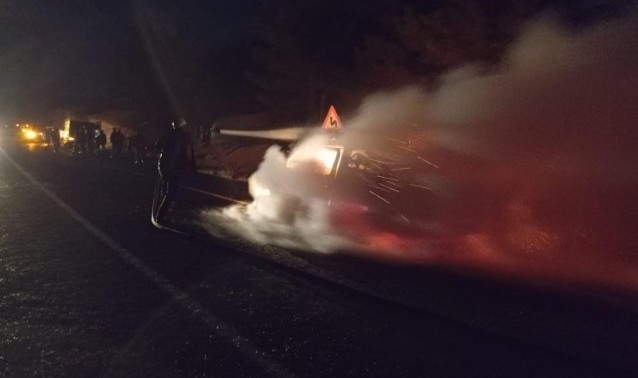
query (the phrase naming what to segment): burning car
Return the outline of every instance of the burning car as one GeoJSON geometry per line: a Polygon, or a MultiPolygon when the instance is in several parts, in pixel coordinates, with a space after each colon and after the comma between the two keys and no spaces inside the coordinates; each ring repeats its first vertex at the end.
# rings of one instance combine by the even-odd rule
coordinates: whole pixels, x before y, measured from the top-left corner
{"type": "Polygon", "coordinates": [[[322,201],[330,210],[330,214],[339,222],[351,225],[362,220],[370,226],[405,231],[422,227],[424,210],[435,195],[431,183],[438,166],[418,154],[409,140],[377,140],[373,137],[350,132],[346,136],[341,133],[342,124],[332,106],[320,132],[297,142],[288,153],[282,156],[266,156],[264,171],[258,171],[249,181],[251,195],[257,201],[267,200],[280,202],[286,199],[291,203],[301,198],[301,202],[322,201]]]}
{"type": "Polygon", "coordinates": [[[64,126],[60,133],[63,144],[69,147],[73,146],[79,133],[83,131],[92,138],[95,138],[98,134],[99,130],[101,130],[101,123],[97,122],[81,121],[68,118],[64,121],[64,126]]]}

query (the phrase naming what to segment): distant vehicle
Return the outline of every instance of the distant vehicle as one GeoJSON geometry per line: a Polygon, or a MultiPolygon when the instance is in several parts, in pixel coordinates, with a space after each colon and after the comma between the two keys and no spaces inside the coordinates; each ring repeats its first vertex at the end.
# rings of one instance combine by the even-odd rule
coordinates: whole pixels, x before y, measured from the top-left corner
{"type": "Polygon", "coordinates": [[[19,131],[18,135],[19,139],[23,142],[30,143],[46,143],[46,135],[43,130],[36,126],[28,124],[17,124],[16,126],[19,131]]]}
{"type": "Polygon", "coordinates": [[[72,147],[77,137],[79,131],[83,128],[86,130],[88,136],[96,137],[101,129],[101,122],[80,121],[67,118],[64,123],[64,127],[61,133],[61,145],[68,147],[72,147]]]}

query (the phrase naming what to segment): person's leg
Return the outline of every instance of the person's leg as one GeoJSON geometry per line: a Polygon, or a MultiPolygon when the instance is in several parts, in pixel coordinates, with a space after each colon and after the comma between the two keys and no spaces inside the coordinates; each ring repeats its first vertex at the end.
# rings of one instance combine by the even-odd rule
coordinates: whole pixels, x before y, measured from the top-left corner
{"type": "Polygon", "coordinates": [[[178,176],[172,176],[166,178],[163,183],[163,197],[160,205],[158,211],[157,219],[160,221],[165,220],[166,215],[175,197],[177,190],[179,186],[179,180],[178,176]]]}

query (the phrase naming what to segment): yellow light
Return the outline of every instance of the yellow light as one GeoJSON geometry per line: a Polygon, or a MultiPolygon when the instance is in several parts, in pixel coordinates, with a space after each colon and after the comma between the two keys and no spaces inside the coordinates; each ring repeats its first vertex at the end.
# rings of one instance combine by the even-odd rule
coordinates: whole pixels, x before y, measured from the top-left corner
{"type": "Polygon", "coordinates": [[[28,129],[24,131],[24,135],[26,139],[30,140],[34,140],[38,137],[38,133],[36,131],[29,129],[28,129]]]}
{"type": "Polygon", "coordinates": [[[320,164],[321,173],[328,176],[331,172],[338,155],[338,151],[336,149],[322,148],[317,151],[315,157],[316,161],[320,164]]]}
{"type": "Polygon", "coordinates": [[[299,168],[312,170],[313,172],[324,175],[330,175],[339,155],[339,150],[335,148],[325,147],[321,147],[312,151],[293,152],[286,164],[287,167],[293,169],[299,169],[299,168]]]}

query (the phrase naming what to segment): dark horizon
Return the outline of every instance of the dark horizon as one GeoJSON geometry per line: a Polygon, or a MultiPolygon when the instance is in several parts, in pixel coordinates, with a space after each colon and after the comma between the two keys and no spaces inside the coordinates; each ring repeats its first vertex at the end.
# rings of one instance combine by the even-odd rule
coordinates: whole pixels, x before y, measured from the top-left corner
{"type": "Polygon", "coordinates": [[[389,34],[408,12],[424,16],[448,6],[446,1],[433,1],[424,5],[414,1],[395,2],[380,0],[364,4],[314,1],[301,5],[289,0],[268,3],[257,0],[172,2],[167,0],[155,2],[120,0],[99,4],[71,0],[56,2],[9,0],[0,10],[0,21],[5,29],[0,38],[0,122],[26,121],[50,123],[64,114],[87,115],[111,112],[134,114],[138,117],[183,115],[201,121],[226,115],[266,111],[283,120],[299,120],[317,117],[329,101],[351,109],[365,93],[388,87],[396,87],[409,83],[426,83],[441,72],[468,61],[495,61],[526,20],[548,9],[557,10],[567,22],[577,26],[614,15],[633,1],[561,1],[539,0],[501,8],[496,2],[466,1],[467,9],[480,9],[498,25],[487,31],[486,43],[496,47],[463,56],[439,66],[421,62],[413,50],[405,50],[412,55],[383,57],[397,47],[377,47],[375,40],[383,44],[406,43],[389,34]],[[378,64],[398,68],[404,75],[384,78],[378,64]],[[285,36],[289,40],[275,39],[275,35],[285,36]]]}

